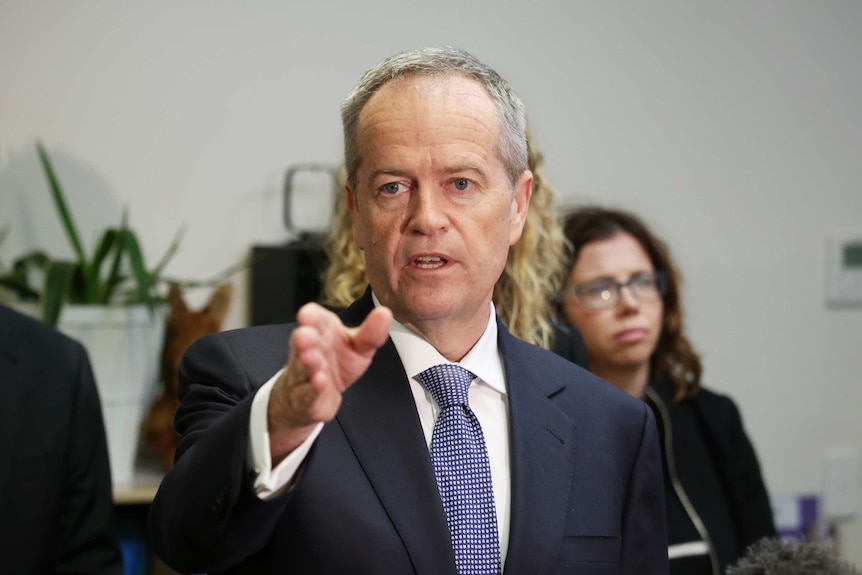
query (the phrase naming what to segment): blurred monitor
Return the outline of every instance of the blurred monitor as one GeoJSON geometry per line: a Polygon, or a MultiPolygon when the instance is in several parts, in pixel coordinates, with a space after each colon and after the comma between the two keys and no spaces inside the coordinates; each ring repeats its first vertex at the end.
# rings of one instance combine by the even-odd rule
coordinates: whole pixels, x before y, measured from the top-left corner
{"type": "Polygon", "coordinates": [[[298,309],[304,304],[318,299],[321,289],[321,278],[328,261],[319,238],[305,238],[285,245],[261,246],[253,246],[252,253],[250,303],[250,317],[251,325],[262,325],[295,321],[298,309]]]}

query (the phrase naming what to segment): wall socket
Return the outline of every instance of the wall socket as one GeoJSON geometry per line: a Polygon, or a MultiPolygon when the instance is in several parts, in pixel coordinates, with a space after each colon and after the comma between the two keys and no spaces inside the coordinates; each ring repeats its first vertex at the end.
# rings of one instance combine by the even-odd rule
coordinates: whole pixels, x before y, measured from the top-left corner
{"type": "Polygon", "coordinates": [[[859,464],[859,454],[854,448],[846,447],[831,447],[824,452],[821,463],[821,489],[823,501],[823,513],[826,518],[835,519],[842,519],[851,517],[857,514],[859,510],[859,495],[860,487],[859,464]]]}
{"type": "Polygon", "coordinates": [[[847,231],[843,234],[835,233],[828,239],[827,266],[827,305],[831,307],[862,306],[862,231],[851,232],[847,231]]]}

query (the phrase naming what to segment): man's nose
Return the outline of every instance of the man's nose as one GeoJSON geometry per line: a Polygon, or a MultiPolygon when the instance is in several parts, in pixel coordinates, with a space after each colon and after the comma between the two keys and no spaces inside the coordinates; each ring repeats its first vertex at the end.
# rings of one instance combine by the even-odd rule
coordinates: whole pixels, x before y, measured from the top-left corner
{"type": "Polygon", "coordinates": [[[411,231],[426,235],[434,235],[448,226],[445,197],[442,191],[430,186],[419,186],[412,193],[408,204],[409,216],[409,227],[411,231]]]}

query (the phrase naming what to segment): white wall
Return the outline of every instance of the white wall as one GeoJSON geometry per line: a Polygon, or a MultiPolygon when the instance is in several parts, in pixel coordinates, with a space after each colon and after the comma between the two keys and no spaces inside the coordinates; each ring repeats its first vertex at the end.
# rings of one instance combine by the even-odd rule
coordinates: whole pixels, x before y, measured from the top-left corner
{"type": "MultiPolygon", "coordinates": [[[[862,309],[832,310],[824,307],[824,244],[827,234],[846,227],[862,231],[862,4],[851,0],[763,2],[537,2],[441,0],[423,4],[391,0],[294,2],[56,2],[4,0],[0,3],[0,226],[10,222],[13,230],[0,249],[4,261],[27,247],[66,250],[31,148],[37,136],[49,145],[85,230],[101,226],[127,206],[149,257],[158,258],[179,226],[189,230],[169,273],[188,278],[210,277],[243,258],[253,243],[279,243],[289,239],[281,224],[281,178],[288,164],[301,161],[338,162],[341,147],[338,105],[366,68],[400,50],[443,43],[466,47],[510,79],[526,101],[537,142],[546,154],[548,177],[566,201],[599,201],[636,210],[669,242],[685,275],[690,334],[705,358],[707,384],[737,399],[764,466],[769,487],[776,492],[816,492],[819,488],[819,458],[824,449],[842,444],[862,449],[862,309]]],[[[857,518],[843,527],[845,554],[862,565],[862,520],[857,518]]],[[[239,277],[229,328],[246,323],[246,278],[239,277]]]]}

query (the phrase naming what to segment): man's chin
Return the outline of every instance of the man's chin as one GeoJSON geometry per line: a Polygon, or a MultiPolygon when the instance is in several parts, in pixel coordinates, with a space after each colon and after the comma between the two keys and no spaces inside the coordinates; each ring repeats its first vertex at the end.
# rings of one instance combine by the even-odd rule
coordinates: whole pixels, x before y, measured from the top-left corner
{"type": "Polygon", "coordinates": [[[435,294],[429,293],[410,298],[405,300],[401,299],[397,308],[393,310],[396,319],[402,323],[417,323],[438,321],[455,318],[457,315],[458,308],[456,304],[439,299],[435,299],[435,294]]]}

